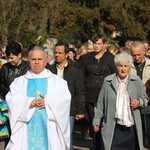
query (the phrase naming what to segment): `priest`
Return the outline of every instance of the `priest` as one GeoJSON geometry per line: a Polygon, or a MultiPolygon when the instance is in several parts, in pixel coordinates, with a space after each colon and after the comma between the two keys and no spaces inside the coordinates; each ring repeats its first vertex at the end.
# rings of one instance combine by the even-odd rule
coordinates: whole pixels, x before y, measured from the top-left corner
{"type": "Polygon", "coordinates": [[[71,97],[66,81],[51,73],[49,70],[45,69],[47,56],[44,52],[42,48],[35,46],[29,53],[29,58],[30,70],[24,75],[15,79],[10,86],[10,90],[6,97],[6,101],[8,105],[8,109],[11,129],[11,135],[10,140],[6,148],[6,150],[41,150],[69,150],[70,148],[69,143],[70,145],[70,128],[69,123],[70,107],[71,97]]]}

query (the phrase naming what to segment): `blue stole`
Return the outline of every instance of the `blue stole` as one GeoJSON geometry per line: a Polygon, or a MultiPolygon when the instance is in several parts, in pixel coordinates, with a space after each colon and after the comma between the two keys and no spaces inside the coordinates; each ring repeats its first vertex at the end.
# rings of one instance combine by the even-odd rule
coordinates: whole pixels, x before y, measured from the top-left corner
{"type": "MultiPolygon", "coordinates": [[[[37,107],[31,119],[28,123],[27,127],[28,133],[27,138],[28,150],[48,150],[48,146],[47,127],[47,117],[45,108],[41,109],[37,107]]],[[[27,93],[28,97],[36,97],[34,98],[38,99],[40,98],[40,94],[45,95],[47,91],[47,79],[45,78],[38,78],[34,79],[30,79],[28,80],[27,93]]]]}

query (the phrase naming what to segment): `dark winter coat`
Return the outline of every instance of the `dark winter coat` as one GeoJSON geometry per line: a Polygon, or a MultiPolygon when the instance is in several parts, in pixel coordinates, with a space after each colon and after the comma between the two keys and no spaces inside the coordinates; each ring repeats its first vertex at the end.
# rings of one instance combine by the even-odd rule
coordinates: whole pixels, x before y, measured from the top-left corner
{"type": "MultiPolygon", "coordinates": [[[[70,115],[73,116],[71,115],[75,116],[77,114],[84,114],[85,110],[84,105],[84,85],[82,72],[78,69],[74,67],[70,64],[68,64],[67,67],[64,68],[64,75],[63,79],[67,81],[69,90],[71,94],[72,98],[71,99],[71,106],[70,115]]],[[[57,74],[57,68],[55,63],[54,65],[52,65],[48,68],[52,73],[57,74]]]]}
{"type": "Polygon", "coordinates": [[[15,78],[25,74],[28,70],[29,69],[29,65],[28,62],[22,60],[21,64],[20,65],[16,67],[17,66],[13,66],[9,63],[4,64],[1,69],[0,72],[0,97],[1,95],[4,99],[6,97],[4,96],[8,93],[10,84],[12,83],[12,80],[13,82],[15,78]]]}
{"type": "Polygon", "coordinates": [[[114,57],[110,52],[106,51],[105,52],[101,58],[100,59],[96,59],[95,57],[95,53],[94,52],[88,53],[82,56],[80,60],[79,61],[79,67],[83,72],[85,88],[85,100],[86,102],[90,102],[94,103],[97,101],[98,95],[101,89],[103,82],[104,78],[107,76],[116,72],[116,67],[114,63],[114,57]]]}

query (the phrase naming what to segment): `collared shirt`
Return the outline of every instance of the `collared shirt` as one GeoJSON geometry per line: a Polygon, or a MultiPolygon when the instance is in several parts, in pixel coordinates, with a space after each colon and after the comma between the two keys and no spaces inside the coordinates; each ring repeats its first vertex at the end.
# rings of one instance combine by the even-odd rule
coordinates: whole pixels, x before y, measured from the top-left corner
{"type": "Polygon", "coordinates": [[[142,78],[143,72],[143,70],[146,63],[146,61],[143,62],[138,64],[139,63],[134,62],[134,65],[136,69],[137,73],[137,74],[141,79],[142,81],[143,76],[142,78]]]}
{"type": "Polygon", "coordinates": [[[58,64],[56,65],[57,69],[57,75],[62,78],[64,78],[64,68],[67,67],[68,63],[68,62],[62,67],[61,68],[58,64]]]}

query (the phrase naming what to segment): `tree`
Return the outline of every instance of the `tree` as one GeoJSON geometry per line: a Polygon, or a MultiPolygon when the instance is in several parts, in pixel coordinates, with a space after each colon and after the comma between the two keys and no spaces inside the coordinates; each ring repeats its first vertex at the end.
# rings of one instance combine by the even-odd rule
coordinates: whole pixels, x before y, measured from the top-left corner
{"type": "Polygon", "coordinates": [[[5,43],[12,39],[21,42],[23,45],[28,46],[32,43],[37,43],[37,39],[41,36],[39,43],[42,44],[47,37],[51,34],[59,36],[59,39],[71,43],[80,45],[92,37],[94,34],[99,32],[107,34],[109,38],[113,31],[120,31],[122,35],[119,40],[122,40],[123,44],[127,39],[141,39],[150,38],[150,28],[149,24],[150,18],[149,19],[150,10],[149,8],[150,4],[150,0],[131,0],[130,2],[127,0],[77,0],[31,0],[1,0],[0,3],[0,39],[2,43],[5,43]]]}
{"type": "Polygon", "coordinates": [[[105,23],[105,27],[107,27],[107,25],[113,25],[115,28],[115,30],[118,30],[123,32],[123,35],[125,40],[130,39],[143,39],[148,37],[148,33],[150,32],[149,19],[149,15],[150,11],[149,6],[150,6],[150,2],[149,0],[145,0],[141,2],[140,0],[129,1],[127,0],[118,0],[120,1],[112,0],[113,1],[106,0],[102,0],[100,6],[101,18],[105,23]]]}
{"type": "Polygon", "coordinates": [[[58,29],[53,32],[58,35],[60,40],[64,40],[70,43],[83,43],[88,39],[96,32],[98,32],[100,26],[99,23],[99,17],[100,19],[99,13],[99,9],[97,8],[93,8],[93,9],[83,6],[82,6],[77,3],[71,3],[66,0],[64,0],[60,2],[59,10],[57,12],[57,17],[55,21],[55,29],[58,29]]]}
{"type": "Polygon", "coordinates": [[[2,14],[0,18],[0,28],[1,26],[0,38],[3,43],[7,43],[10,40],[14,40],[26,43],[25,41],[33,41],[42,33],[44,34],[43,30],[44,26],[46,29],[46,23],[44,22],[45,20],[43,17],[47,11],[46,9],[46,12],[44,11],[46,7],[45,6],[48,1],[49,0],[42,0],[44,1],[36,0],[32,1],[24,0],[10,0],[12,1],[5,0],[1,0],[0,3],[0,13],[2,14]]]}

